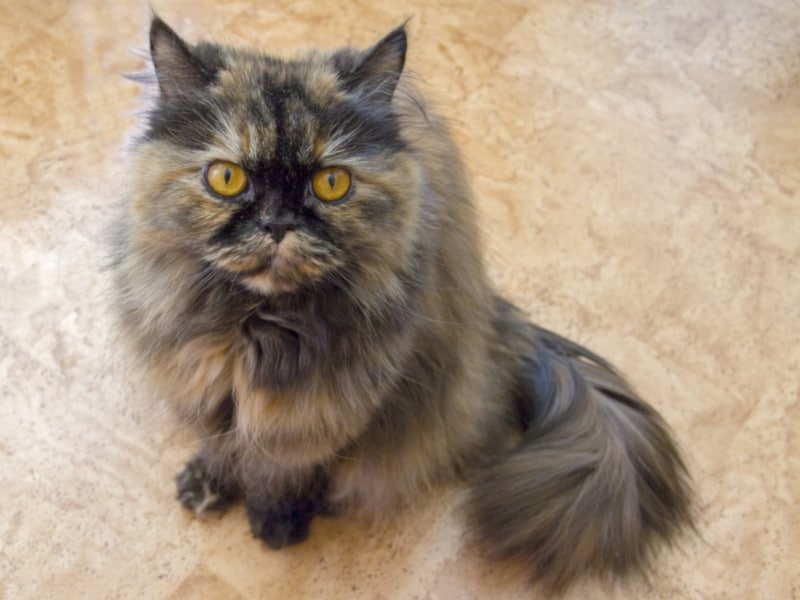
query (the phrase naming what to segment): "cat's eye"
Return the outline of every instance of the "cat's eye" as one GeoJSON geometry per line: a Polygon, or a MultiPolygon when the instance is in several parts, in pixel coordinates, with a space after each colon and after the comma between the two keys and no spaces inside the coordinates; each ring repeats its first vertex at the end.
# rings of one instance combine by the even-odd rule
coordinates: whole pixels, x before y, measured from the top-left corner
{"type": "Polygon", "coordinates": [[[342,199],[349,191],[351,187],[351,177],[348,171],[339,167],[328,167],[318,171],[313,175],[312,182],[312,189],[315,196],[320,200],[324,202],[332,202],[342,199]]]}
{"type": "Polygon", "coordinates": [[[206,170],[205,174],[206,182],[212,191],[220,195],[226,197],[231,197],[236,196],[243,192],[247,185],[248,180],[247,175],[241,167],[231,162],[218,160],[210,164],[206,170]]]}

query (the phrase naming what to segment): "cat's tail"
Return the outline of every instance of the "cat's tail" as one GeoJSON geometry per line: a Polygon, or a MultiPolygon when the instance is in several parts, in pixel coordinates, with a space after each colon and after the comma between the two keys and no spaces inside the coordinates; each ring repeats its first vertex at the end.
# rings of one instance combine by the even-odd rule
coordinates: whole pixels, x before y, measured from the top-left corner
{"type": "Polygon", "coordinates": [[[497,326],[506,359],[513,360],[520,414],[525,426],[520,444],[479,471],[472,483],[467,507],[474,530],[491,556],[521,565],[551,593],[561,593],[577,578],[586,574],[622,575],[645,570],[659,542],[671,542],[682,528],[692,528],[692,493],[687,470],[664,421],[607,362],[579,345],[523,321],[514,309],[501,301],[497,326]]]}

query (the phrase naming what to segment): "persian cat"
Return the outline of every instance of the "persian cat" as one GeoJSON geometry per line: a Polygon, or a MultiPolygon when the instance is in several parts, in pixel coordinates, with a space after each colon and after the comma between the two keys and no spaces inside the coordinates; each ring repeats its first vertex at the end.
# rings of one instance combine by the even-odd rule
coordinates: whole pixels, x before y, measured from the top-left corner
{"type": "Polygon", "coordinates": [[[408,36],[400,26],[368,50],[313,51],[296,60],[281,60],[260,52],[208,43],[188,44],[156,16],[150,26],[151,85],[155,93],[133,153],[129,191],[115,229],[113,270],[122,331],[181,418],[195,428],[202,447],[176,478],[180,503],[200,513],[243,501],[253,534],[275,549],[305,540],[314,516],[354,511],[378,517],[445,481],[466,480],[468,525],[487,555],[522,566],[551,592],[560,592],[582,574],[624,574],[647,566],[659,541],[670,542],[681,529],[692,525],[692,496],[687,471],[665,423],[608,362],[576,344],[527,322],[517,309],[495,294],[484,270],[469,180],[444,122],[429,110],[403,74],[408,36]]]}

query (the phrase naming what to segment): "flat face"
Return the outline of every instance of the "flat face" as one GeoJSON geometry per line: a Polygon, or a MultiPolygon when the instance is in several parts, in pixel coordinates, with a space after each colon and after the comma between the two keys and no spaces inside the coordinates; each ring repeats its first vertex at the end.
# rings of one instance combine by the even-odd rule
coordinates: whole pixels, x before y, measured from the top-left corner
{"type": "Polygon", "coordinates": [[[348,88],[340,71],[352,55],[349,51],[332,55],[315,54],[302,61],[281,61],[261,54],[202,44],[192,51],[201,63],[213,65],[214,75],[209,83],[162,95],[151,114],[149,128],[141,145],[134,173],[133,206],[148,230],[159,227],[175,236],[176,248],[189,249],[213,267],[226,271],[247,285],[264,293],[288,292],[329,281],[353,281],[364,271],[389,273],[408,252],[408,232],[413,228],[420,182],[395,117],[387,101],[370,99],[348,88]]]}

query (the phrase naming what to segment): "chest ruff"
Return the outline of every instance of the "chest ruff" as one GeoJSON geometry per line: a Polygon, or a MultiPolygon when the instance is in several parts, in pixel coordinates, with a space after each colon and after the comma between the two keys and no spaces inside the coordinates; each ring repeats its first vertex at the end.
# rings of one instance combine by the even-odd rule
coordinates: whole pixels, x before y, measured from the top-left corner
{"type": "Polygon", "coordinates": [[[326,462],[366,428],[377,403],[372,401],[368,391],[345,398],[336,380],[321,382],[313,377],[290,389],[278,390],[259,384],[253,374],[255,361],[270,359],[259,355],[259,350],[240,336],[231,335],[223,338],[197,337],[177,348],[155,366],[156,376],[162,381],[170,382],[172,390],[171,400],[184,420],[197,426],[203,438],[218,437],[224,440],[230,454],[298,467],[326,462]]]}

